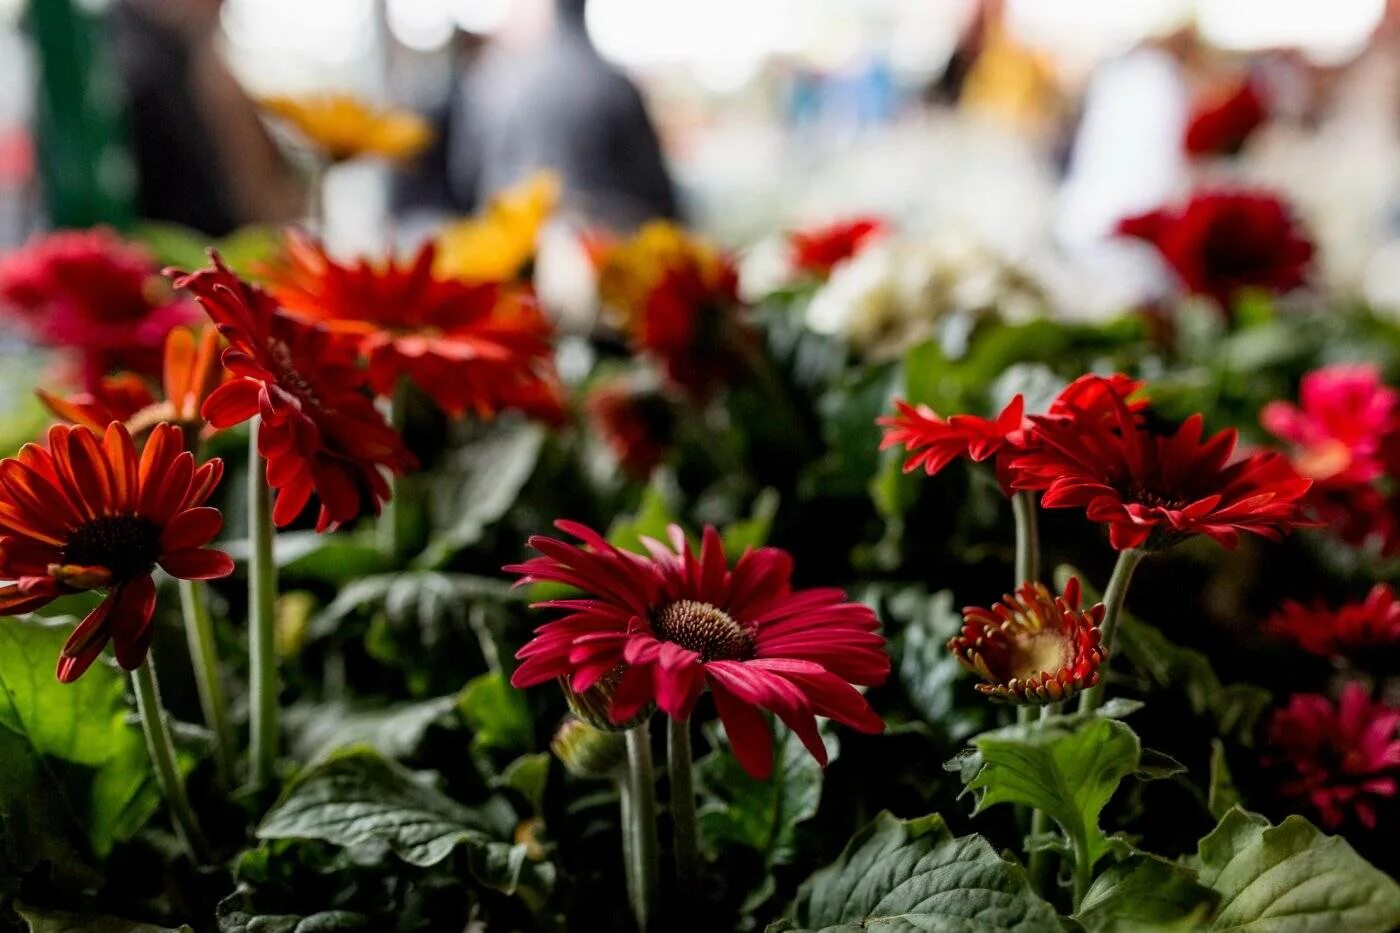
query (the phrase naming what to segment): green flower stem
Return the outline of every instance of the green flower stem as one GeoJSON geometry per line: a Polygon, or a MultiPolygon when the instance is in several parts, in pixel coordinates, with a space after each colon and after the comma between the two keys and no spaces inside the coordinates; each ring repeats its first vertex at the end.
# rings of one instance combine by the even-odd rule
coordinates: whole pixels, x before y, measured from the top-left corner
{"type": "Polygon", "coordinates": [[[233,732],[228,713],[227,702],[223,686],[213,623],[209,609],[207,591],[201,582],[183,579],[178,581],[185,629],[200,701],[205,721],[214,736],[214,753],[216,768],[220,781],[225,788],[231,786],[234,772],[235,753],[233,732]]]}
{"type": "MultiPolygon", "coordinates": [[[[1118,560],[1104,595],[1105,614],[1101,628],[1101,643],[1110,660],[1114,645],[1114,639],[1127,591],[1136,567],[1146,555],[1145,550],[1127,549],[1120,552],[1118,560]]],[[[1092,712],[1102,703],[1106,682],[1106,669],[1101,674],[1099,683],[1082,694],[1078,708],[1080,713],[1092,712]]]]}
{"type": "Polygon", "coordinates": [[[630,804],[628,808],[631,825],[624,827],[624,831],[632,835],[632,856],[629,876],[632,907],[639,930],[645,933],[655,913],[659,880],[659,858],[653,766],[650,741],[649,720],[625,732],[629,771],[628,775],[630,804]]]}
{"type": "Polygon", "coordinates": [[[1092,865],[1090,860],[1087,839],[1077,835],[1073,840],[1074,873],[1073,880],[1073,907],[1077,912],[1093,879],[1092,865]]]}
{"type": "Polygon", "coordinates": [[[668,716],[668,763],[670,782],[670,797],[678,891],[683,903],[693,902],[696,890],[700,865],[694,785],[692,770],[692,752],[689,722],[676,720],[668,716]]]}
{"type": "MultiPolygon", "coordinates": [[[[1028,865],[1028,873],[1035,890],[1043,896],[1050,896],[1053,882],[1054,861],[1049,857],[1051,853],[1043,849],[1036,849],[1029,852],[1028,865]]],[[[1051,820],[1048,813],[1039,809],[1033,810],[1030,832],[1032,842],[1045,836],[1051,831],[1051,820]]],[[[1043,721],[1049,718],[1054,711],[1050,703],[1039,708],[1039,719],[1043,721]]]]}
{"type": "Polygon", "coordinates": [[[152,659],[148,656],[144,664],[131,673],[138,709],[149,754],[159,787],[168,805],[175,827],[192,859],[197,863],[203,864],[208,862],[208,848],[188,799],[178,765],[167,716],[161,702],[152,659]]]}
{"type": "MultiPolygon", "coordinates": [[[[400,499],[408,493],[410,485],[406,478],[391,473],[388,478],[390,494],[376,522],[376,542],[379,552],[392,564],[397,564],[404,547],[404,520],[407,516],[407,511],[401,507],[400,499]]],[[[391,395],[381,402],[383,413],[390,426],[397,432],[402,433],[406,416],[408,385],[407,380],[400,380],[391,395]]]]}
{"type": "Polygon", "coordinates": [[[1038,581],[1040,577],[1040,550],[1035,493],[1028,491],[1018,491],[1012,497],[1012,502],[1016,533],[1015,580],[1013,591],[1024,583],[1038,581]]]}
{"type": "Polygon", "coordinates": [[[278,706],[278,676],[275,637],[276,566],[274,561],[270,490],[265,479],[265,467],[258,450],[259,421],[255,418],[251,421],[248,484],[249,562],[248,567],[249,585],[251,764],[251,786],[255,789],[266,787],[273,779],[279,747],[278,706]]]}

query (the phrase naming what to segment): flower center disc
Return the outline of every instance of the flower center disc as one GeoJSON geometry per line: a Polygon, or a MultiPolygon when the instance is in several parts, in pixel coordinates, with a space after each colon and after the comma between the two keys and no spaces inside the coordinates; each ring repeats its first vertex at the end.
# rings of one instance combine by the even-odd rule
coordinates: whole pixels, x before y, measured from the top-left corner
{"type": "Polygon", "coordinates": [[[160,554],[160,529],[146,518],[135,516],[104,516],[85,522],[71,533],[62,551],[64,563],[86,566],[98,565],[110,569],[115,580],[125,580],[150,571],[160,554]]]}
{"type": "Polygon", "coordinates": [[[1010,677],[1022,680],[1048,673],[1054,673],[1070,663],[1073,659],[1070,640],[1062,633],[1052,628],[1048,628],[1028,637],[1013,639],[1008,664],[1010,677]]]}
{"type": "Polygon", "coordinates": [[[691,600],[680,600],[666,605],[654,613],[652,620],[653,629],[658,638],[698,653],[704,661],[727,660],[745,660],[752,657],[755,645],[752,632],[724,611],[707,603],[691,600]]]}

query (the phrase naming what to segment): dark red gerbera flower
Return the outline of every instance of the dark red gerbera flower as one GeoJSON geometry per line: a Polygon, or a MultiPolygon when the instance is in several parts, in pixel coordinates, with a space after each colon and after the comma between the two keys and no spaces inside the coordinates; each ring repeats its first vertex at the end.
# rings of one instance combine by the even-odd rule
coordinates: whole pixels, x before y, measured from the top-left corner
{"type": "Polygon", "coordinates": [[[970,607],[963,609],[964,623],[961,633],[950,640],[947,647],[965,667],[983,679],[975,688],[993,698],[1015,702],[1045,704],[1065,700],[1099,683],[1099,669],[1108,654],[1100,643],[1100,627],[1106,608],[1100,603],[1087,610],[1081,608],[1081,593],[1078,578],[1071,578],[1061,596],[1054,596],[1041,582],[1026,583],[989,609],[970,607]]]}
{"type": "Polygon", "coordinates": [[[283,313],[269,294],[237,278],[214,254],[212,266],[177,279],[176,286],[190,290],[207,311],[230,346],[223,351],[223,363],[233,376],[206,398],[201,412],[212,427],[220,430],[259,416],[258,447],[267,464],[267,483],[278,492],[273,518],[279,527],[294,520],[315,492],[320,500],[318,532],[354,519],[368,509],[376,513],[390,492],[381,468],[402,474],[412,467],[412,457],[365,392],[365,376],[357,365],[356,340],[283,313]]]}
{"type": "Polygon", "coordinates": [[[1046,508],[1083,507],[1091,520],[1108,524],[1114,548],[1164,548],[1192,534],[1205,534],[1232,549],[1243,531],[1274,539],[1304,523],[1300,501],[1312,483],[1298,475],[1282,455],[1269,451],[1234,458],[1237,434],[1230,429],[1203,440],[1203,417],[1197,413],[1173,429],[1143,416],[1111,392],[1112,418],[1034,417],[1024,450],[1013,457],[1008,467],[1015,489],[1044,490],[1041,503],[1046,508]]]}
{"type": "Polygon", "coordinates": [[[1270,402],[1260,412],[1260,422],[1266,429],[1292,446],[1291,459],[1299,472],[1315,481],[1319,487],[1371,483],[1386,473],[1381,454],[1387,441],[1400,427],[1396,412],[1400,394],[1382,383],[1378,367],[1368,364],[1328,366],[1308,373],[1300,382],[1299,406],[1283,401],[1270,402]]]}
{"type": "Polygon", "coordinates": [[[390,397],[401,379],[408,378],[452,417],[469,411],[484,419],[511,408],[554,421],[562,418],[561,388],[553,367],[552,329],[529,290],[492,283],[476,283],[434,275],[435,243],[426,243],[410,263],[376,265],[363,258],[347,265],[335,262],[319,242],[293,229],[286,234],[283,261],[268,270],[272,293],[286,311],[354,337],[369,365],[369,382],[377,394],[390,397]]]}
{"type": "Polygon", "coordinates": [[[35,339],[47,345],[76,351],[81,358],[84,388],[94,390],[102,376],[122,369],[148,375],[159,373],[162,344],[171,328],[196,316],[193,305],[175,295],[159,274],[152,257],[141,247],[121,241],[111,230],[100,228],[83,231],[60,231],[37,239],[0,260],[0,302],[35,339]]]}
{"type": "Polygon", "coordinates": [[[1222,93],[1218,92],[1197,103],[1188,121],[1184,142],[1185,150],[1191,156],[1222,155],[1233,155],[1239,152],[1250,135],[1264,123],[1268,116],[1266,104],[1254,80],[1245,79],[1222,93]]]}
{"type": "Polygon", "coordinates": [[[1392,648],[1400,644],[1400,604],[1389,584],[1376,584],[1364,601],[1333,608],[1318,604],[1307,606],[1295,601],[1286,601],[1264,625],[1269,634],[1293,641],[1309,652],[1327,657],[1348,655],[1375,649],[1392,648]]]}
{"type": "Polygon", "coordinates": [[[1337,705],[1319,694],[1293,695],[1287,707],[1275,711],[1268,727],[1269,748],[1262,760],[1288,774],[1277,787],[1282,796],[1309,804],[1325,827],[1336,830],[1354,816],[1366,828],[1376,827],[1377,807],[1396,794],[1400,765],[1399,708],[1371,699],[1365,686],[1354,682],[1345,688],[1337,705]]]}
{"type": "Polygon", "coordinates": [[[751,341],[753,335],[738,317],[737,277],[731,265],[724,264],[717,284],[701,267],[689,265],[666,269],[647,298],[634,333],[638,347],[656,359],[668,379],[697,398],[704,398],[743,371],[743,343],[751,341]]]}
{"type": "Polygon", "coordinates": [[[0,586],[0,612],[7,614],[30,612],[65,594],[98,588],[107,590],[106,598],[77,626],[64,647],[57,668],[58,679],[68,684],[82,675],[111,640],[121,667],[131,671],[143,664],[151,640],[155,593],[151,572],[158,565],[174,578],[207,579],[230,575],[235,567],[228,555],[206,547],[223,525],[220,511],[204,505],[222,475],[222,463],[216,458],[196,468],[178,427],[157,424],[139,455],[125,426],[113,422],[101,436],[84,426],[54,425],[48,433],[48,447],[26,444],[15,457],[0,461],[0,578],[13,581],[0,586]]]}
{"type": "Polygon", "coordinates": [[[834,588],[792,590],[792,560],[786,552],[772,548],[746,550],[730,570],[717,531],[707,526],[698,558],[678,526],[670,529],[671,547],[644,537],[650,557],[622,551],[583,525],[560,520],[556,526],[584,542],[583,547],[538,535],[529,544],[544,555],[504,569],[522,575],[521,583],[548,581],[578,588],[587,596],[547,601],[537,607],[562,610],[563,617],[538,627],[534,639],[516,655],[524,661],[512,677],[513,686],[526,687],[563,677],[580,694],[608,678],[616,678],[608,713],[615,724],[629,721],[653,702],[674,719],[686,720],[707,685],[738,760],[749,774],[764,779],[771,772],[772,738],[759,708],[768,709],[792,729],[821,764],[827,759],[814,716],[825,716],[865,732],[880,733],[884,724],[852,684],[877,685],[886,679],[891,665],[873,612],[834,588]]]}
{"type": "Polygon", "coordinates": [[[669,453],[676,427],[675,406],[659,390],[633,386],[622,378],[598,385],[588,393],[585,406],[592,427],[613,451],[620,465],[635,478],[646,479],[669,453]]]}
{"type": "Polygon", "coordinates": [[[1188,292],[1211,297],[1228,311],[1237,292],[1253,288],[1280,294],[1303,285],[1315,249],[1282,201],[1268,193],[1220,191],[1197,194],[1182,208],[1165,208],[1121,221],[1118,233],[1151,242],[1188,292]]]}
{"type": "Polygon", "coordinates": [[[859,253],[862,248],[885,233],[888,228],[882,219],[870,217],[859,217],[838,221],[809,231],[792,231],[787,236],[793,270],[821,280],[827,277],[835,266],[859,253]]]}

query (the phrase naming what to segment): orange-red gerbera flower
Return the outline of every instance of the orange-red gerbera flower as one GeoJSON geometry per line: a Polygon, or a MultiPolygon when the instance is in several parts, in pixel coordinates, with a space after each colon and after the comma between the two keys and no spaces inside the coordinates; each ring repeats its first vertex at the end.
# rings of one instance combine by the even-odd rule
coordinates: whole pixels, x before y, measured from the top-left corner
{"type": "Polygon", "coordinates": [[[214,326],[203,326],[197,334],[183,326],[173,329],[166,338],[163,368],[163,398],[157,396],[145,379],[131,372],[104,377],[92,391],[62,398],[42,388],[35,390],[42,403],[59,419],[100,431],[113,421],[123,422],[134,436],[140,436],[162,421],[178,425],[189,435],[197,433],[203,424],[200,410],[204,400],[217,385],[223,373],[218,363],[219,336],[214,326]]]}
{"type": "Polygon", "coordinates": [[[355,338],[368,364],[369,381],[376,394],[390,396],[401,379],[408,378],[450,415],[457,416],[469,411],[484,419],[511,408],[554,421],[562,416],[561,389],[553,368],[552,329],[529,290],[490,283],[475,283],[434,275],[435,245],[426,243],[409,264],[373,264],[364,258],[349,264],[336,263],[316,240],[293,229],[286,234],[283,262],[269,270],[271,292],[286,311],[355,338]]]}
{"type": "Polygon", "coordinates": [[[176,286],[191,291],[210,315],[229,344],[223,353],[223,363],[233,376],[208,396],[202,408],[203,417],[219,430],[259,416],[258,448],[267,463],[266,480],[278,492],[273,517],[279,527],[293,521],[315,493],[321,501],[316,530],[323,531],[357,517],[368,509],[376,513],[391,494],[381,468],[402,473],[412,468],[412,457],[365,392],[365,374],[358,368],[356,339],[284,313],[268,293],[237,278],[214,253],[212,266],[178,278],[176,286]]]}
{"type": "Polygon", "coordinates": [[[157,423],[139,456],[127,428],[112,422],[101,436],[84,426],[55,425],[49,430],[47,448],[26,444],[16,457],[0,461],[0,578],[13,581],[0,586],[0,613],[32,612],[63,594],[98,588],[107,590],[106,598],[74,629],[58,660],[57,679],[68,684],[82,675],[111,640],[118,663],[131,671],[143,664],[151,641],[155,591],[151,573],[156,566],[182,580],[225,577],[235,569],[232,559],[222,552],[204,547],[218,534],[223,520],[218,510],[204,505],[222,475],[222,463],[215,458],[197,468],[178,427],[157,423]]]}
{"type": "Polygon", "coordinates": [[[888,227],[882,219],[871,217],[858,217],[834,222],[815,229],[790,232],[787,236],[793,270],[818,279],[825,279],[836,265],[856,255],[867,245],[883,235],[888,227]]]}
{"type": "Polygon", "coordinates": [[[1099,669],[1108,654],[1100,642],[1100,627],[1106,608],[1100,603],[1087,610],[1081,608],[1081,589],[1077,578],[1070,578],[1062,595],[1054,596],[1042,583],[1028,582],[989,609],[966,607],[962,631],[947,644],[960,663],[984,680],[975,687],[993,698],[1015,702],[1045,704],[1062,701],[1099,683],[1099,669]]]}

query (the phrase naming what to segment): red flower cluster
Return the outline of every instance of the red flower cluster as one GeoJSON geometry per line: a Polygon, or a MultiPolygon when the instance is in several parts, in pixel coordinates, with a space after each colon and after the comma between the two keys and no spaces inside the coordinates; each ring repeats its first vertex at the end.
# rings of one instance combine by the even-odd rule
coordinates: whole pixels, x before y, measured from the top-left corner
{"type": "Polygon", "coordinates": [[[413,459],[366,393],[365,373],[358,367],[357,340],[284,313],[267,293],[240,280],[214,255],[213,266],[179,278],[175,284],[194,293],[229,344],[221,359],[232,377],[212,393],[203,404],[203,414],[213,428],[222,429],[259,416],[258,447],[267,464],[267,482],[278,494],[273,517],[278,526],[293,522],[315,492],[320,500],[318,532],[354,519],[368,509],[377,513],[390,492],[381,468],[401,473],[411,468],[413,459]]]}
{"type": "Polygon", "coordinates": [[[552,329],[529,290],[492,283],[475,283],[434,275],[436,246],[426,243],[409,264],[378,267],[363,259],[347,265],[335,262],[318,242],[294,229],[286,234],[283,262],[268,269],[272,293],[286,311],[354,338],[368,364],[369,383],[378,395],[390,396],[401,379],[409,379],[451,416],[470,412],[485,419],[510,408],[553,421],[562,417],[561,389],[553,368],[552,329]]]}
{"type": "Polygon", "coordinates": [[[533,536],[529,544],[543,555],[504,569],[521,575],[521,583],[548,581],[580,589],[586,597],[549,600],[536,607],[563,611],[562,618],[543,624],[518,656],[523,662],[511,679],[515,687],[527,687],[564,677],[571,690],[582,694],[602,684],[611,688],[606,708],[612,723],[626,723],[654,703],[671,717],[686,721],[707,685],[738,760],[749,774],[765,779],[772,765],[772,737],[759,708],[770,710],[797,734],[814,757],[824,765],[827,757],[814,717],[825,716],[865,732],[880,733],[884,724],[852,684],[878,685],[889,675],[890,663],[874,612],[833,588],[792,590],[792,560],[786,552],[771,548],[747,550],[730,569],[717,531],[707,526],[698,557],[678,526],[670,529],[671,546],[643,538],[649,556],[622,551],[583,525],[560,520],[556,526],[583,542],[583,547],[549,537],[533,536]]]}
{"type": "Polygon", "coordinates": [[[151,256],[140,247],[122,242],[112,231],[100,228],[86,231],[62,231],[45,236],[0,259],[0,303],[33,338],[51,346],[74,350],[80,356],[84,388],[94,390],[103,376],[119,369],[153,376],[159,371],[161,348],[168,332],[177,324],[188,321],[196,314],[190,304],[174,295],[159,275],[151,256]]]}
{"type": "Polygon", "coordinates": [[[979,460],[996,454],[997,472],[1004,489],[1042,491],[1044,507],[1082,507],[1091,520],[1107,524],[1114,548],[1163,548],[1191,534],[1205,534],[1233,548],[1241,531],[1273,538],[1304,522],[1298,502],[1310,486],[1279,454],[1264,452],[1235,457],[1236,432],[1227,430],[1203,440],[1203,418],[1196,414],[1174,429],[1163,426],[1141,400],[1128,400],[1141,384],[1120,374],[1111,377],[1083,376],[1064,390],[1044,415],[1022,419],[1022,401],[1016,398],[994,422],[959,415],[943,420],[928,410],[901,404],[897,416],[879,420],[890,429],[882,446],[903,445],[912,452],[905,470],[923,466],[931,475],[959,455],[979,460]]]}
{"type": "Polygon", "coordinates": [[[1396,737],[1400,719],[1400,709],[1381,702],[1372,701],[1365,687],[1353,682],[1345,688],[1336,706],[1322,695],[1293,695],[1287,707],[1275,711],[1267,729],[1270,747],[1263,761],[1287,773],[1278,788],[1283,796],[1309,804],[1325,827],[1336,830],[1353,817],[1368,829],[1376,826],[1378,806],[1395,795],[1400,767],[1400,737],[1396,737]]]}
{"type": "Polygon", "coordinates": [[[609,445],[623,469],[636,478],[645,480],[668,455],[676,426],[676,413],[671,402],[658,390],[635,387],[620,379],[601,384],[589,392],[584,406],[594,431],[609,445]]]}
{"type": "Polygon", "coordinates": [[[101,436],[86,427],[57,425],[49,430],[47,448],[26,444],[16,457],[0,460],[0,578],[16,581],[0,586],[0,612],[7,614],[30,612],[65,594],[98,588],[107,590],[106,598],[77,626],[63,648],[57,669],[58,680],[69,683],[83,675],[110,640],[122,668],[133,671],[144,662],[151,640],[156,593],[151,574],[157,564],[174,578],[207,579],[230,575],[235,567],[228,555],[205,547],[219,532],[223,520],[218,510],[204,505],[222,476],[222,463],[217,458],[197,467],[179,428],[163,423],[156,425],[139,455],[125,426],[113,422],[101,436]]]}
{"type": "Polygon", "coordinates": [[[1216,191],[1196,194],[1182,207],[1161,209],[1121,221],[1118,233],[1151,243],[1188,292],[1211,297],[1228,313],[1232,301],[1241,290],[1257,289],[1280,294],[1303,285],[1315,249],[1282,201],[1270,194],[1241,191],[1216,191]]]}
{"type": "Polygon", "coordinates": [[[732,266],[726,262],[715,279],[699,266],[685,265],[665,270],[647,300],[634,334],[639,347],[657,359],[668,379],[697,398],[704,398],[743,369],[738,344],[752,336],[738,320],[737,276],[732,266]]]}
{"type": "Polygon", "coordinates": [[[1336,533],[1354,546],[1378,541],[1387,554],[1400,545],[1396,522],[1397,509],[1378,485],[1389,476],[1400,475],[1400,393],[1384,385],[1375,365],[1331,365],[1307,374],[1301,381],[1298,405],[1282,401],[1271,402],[1260,411],[1261,425],[1290,445],[1289,455],[1297,471],[1315,481],[1307,505],[1336,533]]]}
{"type": "Polygon", "coordinates": [[[858,217],[839,221],[809,231],[793,231],[787,235],[793,271],[818,279],[825,279],[836,265],[856,255],[869,243],[885,234],[887,227],[882,219],[871,217],[858,217]]]}
{"type": "Polygon", "coordinates": [[[1376,584],[1364,601],[1333,608],[1322,605],[1306,606],[1295,601],[1288,601],[1265,623],[1265,630],[1272,635],[1293,641],[1309,652],[1326,657],[1352,655],[1380,648],[1393,648],[1400,644],[1400,603],[1389,584],[1376,584]]]}
{"type": "Polygon", "coordinates": [[[1184,142],[1185,151],[1191,156],[1232,155],[1238,153],[1250,135],[1268,119],[1266,103],[1255,81],[1245,79],[1222,94],[1218,93],[1198,102],[1188,121],[1184,142]]]}

